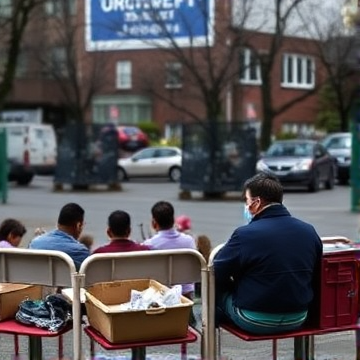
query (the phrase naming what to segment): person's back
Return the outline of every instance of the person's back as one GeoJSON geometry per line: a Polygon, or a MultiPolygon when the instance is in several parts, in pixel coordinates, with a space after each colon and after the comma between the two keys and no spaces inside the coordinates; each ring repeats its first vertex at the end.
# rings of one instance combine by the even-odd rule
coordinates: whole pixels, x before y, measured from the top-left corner
{"type": "Polygon", "coordinates": [[[159,230],[154,236],[146,240],[142,243],[149,246],[153,249],[159,250],[164,249],[180,249],[187,248],[196,249],[195,242],[194,238],[190,235],[181,233],[174,229],[170,229],[166,230],[159,230]]]}
{"type": "MultiPolygon", "coordinates": [[[[142,242],[146,245],[155,250],[187,249],[196,249],[195,241],[193,237],[187,234],[177,231],[174,226],[175,225],[174,208],[169,202],[163,201],[159,201],[153,205],[151,210],[152,216],[152,226],[157,233],[149,239],[142,242]]],[[[195,283],[189,283],[187,284],[182,284],[182,295],[187,297],[192,300],[194,296],[195,283]]],[[[196,325],[196,321],[193,310],[190,315],[190,323],[194,328],[196,325]]]]}
{"type": "Polygon", "coordinates": [[[81,264],[90,254],[89,249],[78,241],[78,239],[83,229],[84,223],[84,211],[78,204],[72,203],[64,205],[60,211],[57,224],[57,228],[36,237],[29,243],[29,249],[48,250],[58,250],[68,254],[73,260],[77,269],[79,269],[81,264]]]}
{"type": "Polygon", "coordinates": [[[154,249],[174,249],[187,248],[196,249],[195,240],[191,235],[176,230],[174,226],[175,225],[174,210],[173,206],[168,202],[164,201],[160,201],[153,205],[151,210],[152,216],[152,225],[156,232],[156,234],[149,239],[145,240],[144,244],[149,246],[154,249]]]}
{"type": "MultiPolygon", "coordinates": [[[[281,204],[269,208],[262,214],[260,213],[248,226],[237,228],[229,241],[232,243],[236,242],[236,247],[231,247],[231,251],[237,251],[236,269],[234,273],[236,279],[240,279],[237,291],[236,303],[239,308],[269,312],[285,312],[306,310],[313,297],[312,282],[314,267],[318,259],[321,247],[319,242],[318,247],[314,241],[318,237],[313,227],[291,216],[281,204]]],[[[220,255],[216,261],[219,267],[220,255]]],[[[225,252],[222,256],[226,258],[225,252]]]]}
{"type": "Polygon", "coordinates": [[[129,239],[131,231],[131,224],[130,215],[124,211],[118,210],[111,213],[108,218],[108,223],[107,234],[110,241],[108,244],[99,247],[93,251],[93,254],[105,253],[114,252],[120,252],[141,251],[150,249],[148,246],[138,243],[129,239]]]}
{"type": "MultiPolygon", "coordinates": [[[[152,225],[157,233],[149,239],[144,241],[143,243],[151,248],[156,250],[167,249],[183,249],[185,248],[196,249],[195,241],[193,237],[187,234],[177,231],[174,226],[175,225],[174,210],[173,206],[169,202],[163,201],[159,201],[153,205],[151,210],[152,216],[152,225]]],[[[194,290],[194,284],[182,284],[182,291],[185,296],[192,298],[194,290]]]]}
{"type": "Polygon", "coordinates": [[[214,266],[218,307],[220,316],[225,314],[239,326],[253,332],[263,333],[290,330],[301,326],[306,318],[308,309],[313,298],[313,284],[320,266],[322,251],[322,243],[313,226],[291,216],[287,209],[282,204],[282,188],[277,179],[269,175],[260,174],[248,180],[245,184],[246,209],[250,212],[252,219],[248,225],[237,228],[228,241],[215,257],[214,266]],[[229,311],[230,303],[238,310],[234,312],[229,311]]]}
{"type": "Polygon", "coordinates": [[[151,210],[152,214],[152,225],[156,232],[156,234],[149,239],[145,240],[144,244],[149,246],[154,249],[174,249],[187,248],[196,249],[195,240],[191,235],[181,232],[175,229],[174,208],[170,203],[164,201],[160,201],[153,205],[151,210]]]}

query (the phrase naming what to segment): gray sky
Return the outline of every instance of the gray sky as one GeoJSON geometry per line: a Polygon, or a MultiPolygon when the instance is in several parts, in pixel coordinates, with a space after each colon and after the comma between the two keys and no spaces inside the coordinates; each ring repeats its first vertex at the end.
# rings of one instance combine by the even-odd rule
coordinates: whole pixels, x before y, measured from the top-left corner
{"type": "MultiPolygon", "coordinates": [[[[299,3],[294,11],[292,12],[286,27],[286,34],[290,36],[301,37],[311,37],[309,38],[319,37],[329,32],[329,27],[333,28],[335,23],[340,33],[345,31],[342,22],[341,10],[346,0],[328,0],[324,1],[314,0],[297,0],[299,3]]],[[[275,6],[275,0],[234,0],[233,15],[234,21],[242,23],[245,28],[263,32],[274,32],[275,18],[274,12],[275,6]]],[[[282,0],[283,4],[283,13],[288,9],[289,5],[294,3],[295,0],[282,0]]]]}

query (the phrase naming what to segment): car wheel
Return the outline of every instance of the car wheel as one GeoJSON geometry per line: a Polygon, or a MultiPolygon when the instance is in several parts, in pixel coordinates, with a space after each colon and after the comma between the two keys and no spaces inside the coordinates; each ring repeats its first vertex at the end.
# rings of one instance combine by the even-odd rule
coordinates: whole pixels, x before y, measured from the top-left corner
{"type": "Polygon", "coordinates": [[[124,182],[122,181],[128,180],[127,174],[126,173],[124,169],[122,168],[118,168],[117,177],[118,175],[118,181],[120,182],[124,182]]]}
{"type": "Polygon", "coordinates": [[[172,167],[169,171],[169,177],[171,181],[175,182],[179,182],[181,177],[181,168],[179,167],[172,167]]]}
{"type": "Polygon", "coordinates": [[[309,192],[315,192],[319,191],[320,185],[320,179],[318,174],[316,173],[314,173],[313,177],[308,187],[309,192]]]}
{"type": "Polygon", "coordinates": [[[328,190],[330,190],[334,188],[335,183],[335,179],[334,172],[330,169],[328,177],[325,183],[325,188],[328,190]]]}

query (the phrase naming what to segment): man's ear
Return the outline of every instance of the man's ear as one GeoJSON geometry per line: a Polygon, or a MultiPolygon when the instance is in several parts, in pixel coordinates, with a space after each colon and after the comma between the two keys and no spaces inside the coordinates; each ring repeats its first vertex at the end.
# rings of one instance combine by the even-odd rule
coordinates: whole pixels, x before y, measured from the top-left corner
{"type": "Polygon", "coordinates": [[[83,228],[83,223],[81,222],[77,222],[76,225],[76,232],[79,236],[82,232],[83,228]]]}
{"type": "Polygon", "coordinates": [[[130,226],[127,230],[127,232],[126,236],[129,237],[131,233],[131,229],[132,230],[130,226]]]}
{"type": "Polygon", "coordinates": [[[151,221],[153,229],[157,231],[158,227],[158,225],[155,219],[152,219],[152,223],[151,221]]]}
{"type": "Polygon", "coordinates": [[[107,238],[112,238],[113,236],[113,235],[109,227],[108,227],[106,231],[107,236],[109,237],[107,238]]]}

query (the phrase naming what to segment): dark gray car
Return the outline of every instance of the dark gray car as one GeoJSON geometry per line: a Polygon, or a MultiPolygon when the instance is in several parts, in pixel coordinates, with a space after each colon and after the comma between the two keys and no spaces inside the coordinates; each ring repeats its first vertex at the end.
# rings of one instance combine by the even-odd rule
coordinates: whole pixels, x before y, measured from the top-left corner
{"type": "Polygon", "coordinates": [[[257,171],[268,171],[274,173],[279,179],[284,186],[305,186],[309,191],[314,192],[318,191],[321,183],[324,183],[326,189],[333,189],[336,175],[336,159],[327,151],[323,145],[316,141],[310,140],[280,140],[273,143],[257,163],[257,171]]]}

